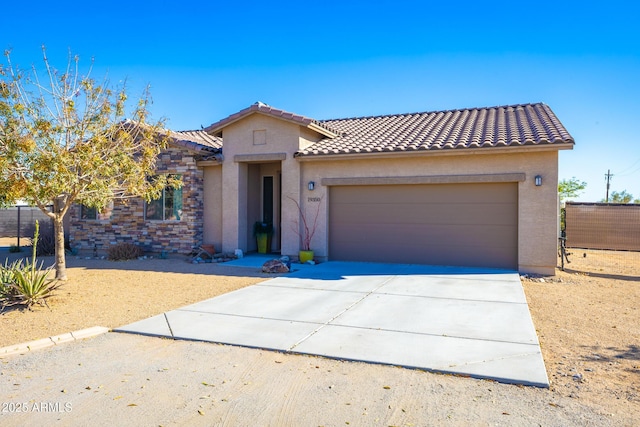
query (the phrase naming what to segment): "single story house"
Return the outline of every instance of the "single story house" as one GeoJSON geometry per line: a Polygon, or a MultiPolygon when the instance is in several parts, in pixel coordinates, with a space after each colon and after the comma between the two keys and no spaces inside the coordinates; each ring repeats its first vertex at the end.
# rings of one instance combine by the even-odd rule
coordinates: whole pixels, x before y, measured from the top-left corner
{"type": "Polygon", "coordinates": [[[148,204],[137,199],[115,204],[102,214],[76,206],[72,214],[69,234],[72,246],[87,250],[104,251],[108,245],[123,241],[134,242],[153,252],[167,251],[187,253],[201,244],[213,244],[218,252],[256,251],[252,228],[256,221],[272,223],[275,229],[270,250],[296,258],[301,246],[301,214],[317,227],[310,246],[318,260],[339,260],[491,267],[531,273],[554,274],[557,254],[558,204],[558,150],[573,149],[574,140],[548,106],[543,103],[327,120],[317,120],[274,108],[262,103],[256,103],[199,131],[170,132],[171,144],[158,160],[158,173],[180,174],[184,182],[182,190],[167,189],[160,200],[148,204]]]}

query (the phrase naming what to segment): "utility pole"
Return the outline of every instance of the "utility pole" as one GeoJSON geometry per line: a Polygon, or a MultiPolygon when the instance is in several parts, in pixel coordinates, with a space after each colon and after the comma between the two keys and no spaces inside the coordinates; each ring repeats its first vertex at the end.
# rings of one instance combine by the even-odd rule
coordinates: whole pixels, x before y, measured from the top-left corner
{"type": "Polygon", "coordinates": [[[610,170],[609,169],[606,175],[605,173],[606,183],[606,197],[605,199],[607,204],[609,201],[609,197],[610,181],[613,176],[610,172],[610,170]]]}

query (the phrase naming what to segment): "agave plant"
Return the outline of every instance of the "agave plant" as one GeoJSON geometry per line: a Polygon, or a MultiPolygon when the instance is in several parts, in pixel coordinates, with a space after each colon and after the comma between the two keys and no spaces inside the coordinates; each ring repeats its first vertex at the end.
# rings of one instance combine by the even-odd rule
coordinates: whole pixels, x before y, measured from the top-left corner
{"type": "Polygon", "coordinates": [[[5,264],[0,266],[0,304],[7,298],[8,298],[12,291],[10,285],[14,280],[14,263],[8,265],[8,260],[5,259],[5,264]]]}
{"type": "Polygon", "coordinates": [[[9,294],[6,299],[6,306],[19,304],[24,305],[29,308],[36,304],[44,304],[48,306],[46,301],[60,285],[55,278],[48,277],[53,268],[42,269],[42,262],[38,267],[36,263],[27,262],[23,267],[21,262],[13,269],[13,282],[9,284],[9,294]]]}
{"type": "Polygon", "coordinates": [[[37,221],[34,235],[32,260],[24,262],[21,260],[16,261],[10,265],[5,264],[1,269],[0,278],[3,281],[1,297],[3,306],[24,305],[29,308],[36,304],[47,305],[46,301],[61,284],[57,282],[55,278],[48,278],[53,268],[53,267],[42,269],[43,264],[41,261],[38,266],[36,253],[39,233],[39,225],[37,221]]]}

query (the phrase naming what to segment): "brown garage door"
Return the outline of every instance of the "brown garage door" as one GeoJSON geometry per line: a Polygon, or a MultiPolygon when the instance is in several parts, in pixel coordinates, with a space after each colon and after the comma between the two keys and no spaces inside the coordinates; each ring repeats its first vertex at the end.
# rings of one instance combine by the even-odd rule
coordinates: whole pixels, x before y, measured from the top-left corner
{"type": "Polygon", "coordinates": [[[510,269],[517,269],[517,229],[518,191],[516,183],[480,183],[474,184],[335,186],[330,188],[329,227],[329,258],[335,260],[430,264],[435,265],[476,266],[510,269]]]}

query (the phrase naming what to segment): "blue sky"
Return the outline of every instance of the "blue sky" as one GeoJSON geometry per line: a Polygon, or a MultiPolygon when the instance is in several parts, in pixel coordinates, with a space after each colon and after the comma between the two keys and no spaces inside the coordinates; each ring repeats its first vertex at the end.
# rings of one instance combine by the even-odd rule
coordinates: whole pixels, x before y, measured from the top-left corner
{"type": "Polygon", "coordinates": [[[178,130],[200,129],[257,101],[300,114],[321,119],[539,102],[548,103],[575,139],[575,149],[560,153],[560,178],[576,177],[589,185],[578,201],[598,201],[605,196],[605,172],[612,170],[611,190],[625,190],[640,198],[640,139],[636,127],[640,122],[640,7],[637,2],[613,0],[599,3],[570,1],[504,2],[355,1],[259,2],[216,2],[172,1],[50,2],[32,1],[3,4],[4,21],[0,39],[3,49],[12,49],[12,60],[22,66],[39,65],[41,44],[46,44],[49,57],[59,69],[65,66],[69,48],[85,66],[94,58],[94,78],[107,74],[113,83],[126,79],[131,97],[137,95],[149,83],[154,101],[152,112],[155,119],[166,118],[168,127],[178,130]]]}

